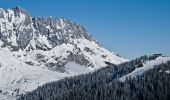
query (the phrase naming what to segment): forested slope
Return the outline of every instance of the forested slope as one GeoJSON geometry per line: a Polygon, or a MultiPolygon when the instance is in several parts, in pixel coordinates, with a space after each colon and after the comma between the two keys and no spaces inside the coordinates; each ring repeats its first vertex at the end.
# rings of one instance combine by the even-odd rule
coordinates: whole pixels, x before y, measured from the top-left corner
{"type": "Polygon", "coordinates": [[[143,67],[143,64],[156,59],[158,58],[155,56],[143,56],[139,58],[131,61],[127,63],[122,64],[118,66],[114,65],[111,65],[105,68],[103,68],[92,73],[78,76],[69,78],[66,78],[56,82],[49,83],[41,87],[34,91],[21,96],[18,100],[169,100],[170,98],[170,73],[169,75],[170,67],[170,60],[165,63],[164,63],[152,66],[154,68],[147,71],[140,75],[138,75],[134,77],[133,78],[129,77],[123,82],[118,79],[121,78],[121,77],[135,70],[136,68],[143,67]]]}

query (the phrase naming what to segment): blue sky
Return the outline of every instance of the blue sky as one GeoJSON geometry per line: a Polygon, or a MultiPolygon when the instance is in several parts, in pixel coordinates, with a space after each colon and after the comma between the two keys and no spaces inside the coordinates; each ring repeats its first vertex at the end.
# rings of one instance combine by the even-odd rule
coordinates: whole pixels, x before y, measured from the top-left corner
{"type": "Polygon", "coordinates": [[[111,51],[117,52],[121,55],[130,59],[146,54],[161,53],[165,55],[170,55],[170,0],[0,0],[0,7],[5,8],[11,8],[17,5],[25,9],[29,12],[31,16],[42,16],[46,17],[49,16],[60,17],[64,17],[78,23],[82,25],[99,41],[103,44],[103,46],[111,51]]]}

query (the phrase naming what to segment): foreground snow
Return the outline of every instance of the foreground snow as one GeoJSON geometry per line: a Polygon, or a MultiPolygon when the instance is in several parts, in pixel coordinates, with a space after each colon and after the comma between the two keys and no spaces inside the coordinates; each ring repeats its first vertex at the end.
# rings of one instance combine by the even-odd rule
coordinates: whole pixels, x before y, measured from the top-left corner
{"type": "Polygon", "coordinates": [[[148,61],[147,62],[143,64],[143,67],[137,68],[132,72],[120,78],[119,80],[123,82],[127,79],[125,78],[131,77],[132,77],[132,78],[137,76],[140,75],[141,75],[145,72],[151,69],[154,69],[152,68],[156,65],[159,65],[163,63],[168,63],[166,62],[170,61],[170,57],[159,57],[154,60],[148,61]]]}
{"type": "Polygon", "coordinates": [[[1,94],[0,95],[0,100],[16,100],[16,97],[8,96],[1,94]]]}
{"type": "MultiPolygon", "coordinates": [[[[68,71],[67,71],[64,73],[53,71],[50,70],[43,66],[32,66],[28,65],[17,59],[17,57],[13,56],[11,52],[6,49],[2,49],[4,50],[0,50],[1,60],[0,63],[1,64],[0,71],[0,80],[1,78],[0,86],[0,90],[2,90],[2,94],[9,95],[9,96],[14,95],[14,96],[19,94],[34,90],[35,89],[39,86],[40,86],[48,82],[56,81],[57,80],[74,75],[83,73],[87,73],[91,71],[92,70],[84,67],[86,66],[82,66],[74,62],[70,62],[65,65],[65,66],[68,71]]],[[[1,96],[2,98],[2,95],[1,96]]]]}

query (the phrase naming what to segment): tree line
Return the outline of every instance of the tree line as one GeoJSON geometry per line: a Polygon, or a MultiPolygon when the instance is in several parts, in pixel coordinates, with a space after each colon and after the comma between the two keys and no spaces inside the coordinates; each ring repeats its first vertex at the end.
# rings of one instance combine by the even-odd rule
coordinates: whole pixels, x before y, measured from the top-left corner
{"type": "Polygon", "coordinates": [[[154,67],[154,69],[148,71],[141,75],[134,78],[129,78],[124,82],[119,81],[118,79],[123,76],[131,72],[136,68],[141,67],[143,66],[143,62],[150,60],[156,59],[156,57],[154,56],[143,56],[141,57],[136,59],[129,62],[124,63],[117,66],[115,65],[109,64],[109,66],[88,74],[81,75],[67,78],[55,82],[49,83],[48,83],[40,87],[39,87],[35,90],[19,97],[18,100],[170,100],[170,74],[165,72],[170,70],[170,61],[165,64],[161,64],[154,67]]]}

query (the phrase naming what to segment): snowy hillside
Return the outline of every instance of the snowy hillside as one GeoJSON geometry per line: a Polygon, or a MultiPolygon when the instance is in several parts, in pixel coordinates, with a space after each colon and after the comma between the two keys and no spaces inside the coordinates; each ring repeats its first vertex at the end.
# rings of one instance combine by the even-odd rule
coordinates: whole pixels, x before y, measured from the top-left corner
{"type": "Polygon", "coordinates": [[[153,66],[162,64],[163,63],[168,63],[166,62],[170,61],[170,57],[160,57],[162,56],[159,57],[154,60],[144,62],[143,66],[135,69],[134,71],[120,78],[119,80],[123,82],[127,79],[125,78],[132,77],[132,78],[137,76],[139,75],[142,75],[143,73],[151,69],[153,69],[153,66]]]}
{"type": "Polygon", "coordinates": [[[67,76],[74,75],[76,74],[89,72],[92,70],[84,67],[86,66],[82,66],[77,64],[73,62],[69,62],[69,63],[65,65],[65,67],[67,70],[67,72],[66,73],[62,73],[54,71],[52,71],[48,69],[44,66],[33,66],[29,65],[16,58],[18,57],[13,56],[11,52],[7,49],[2,49],[0,50],[1,60],[0,75],[0,79],[2,80],[0,84],[0,89],[2,90],[3,94],[12,95],[19,94],[17,93],[22,93],[36,89],[39,85],[42,85],[46,83],[46,82],[50,82],[52,81],[61,79],[67,76]],[[20,90],[17,90],[18,89],[20,90]]]}
{"type": "Polygon", "coordinates": [[[8,96],[15,96],[36,89],[37,87],[49,82],[78,74],[88,73],[100,68],[108,65],[104,62],[109,62],[115,64],[119,64],[128,61],[128,60],[110,52],[101,46],[83,27],[75,23],[70,21],[63,18],[56,19],[51,17],[47,18],[36,17],[32,17],[24,10],[18,7],[14,7],[16,8],[5,10],[7,9],[0,9],[0,78],[1,82],[0,83],[0,94],[8,96]]]}

